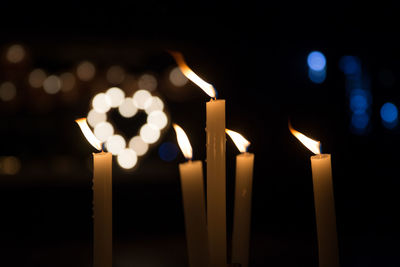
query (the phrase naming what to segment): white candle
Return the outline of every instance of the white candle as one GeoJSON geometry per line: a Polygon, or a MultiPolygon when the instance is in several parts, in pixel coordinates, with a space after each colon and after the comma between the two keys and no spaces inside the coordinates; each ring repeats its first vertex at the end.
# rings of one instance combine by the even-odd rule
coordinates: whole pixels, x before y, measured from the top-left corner
{"type": "Polygon", "coordinates": [[[334,197],[332,180],[331,159],[331,154],[320,154],[320,142],[311,139],[292,128],[289,123],[289,128],[293,135],[297,138],[309,149],[317,155],[311,157],[311,161],[313,181],[314,201],[317,231],[319,267],[339,267],[338,243],[337,239],[336,220],[334,202],[334,197]]]}
{"type": "MultiPolygon", "coordinates": [[[[94,222],[93,267],[112,267],[112,154],[110,153],[101,151],[100,153],[93,153],[93,216],[94,222]]],[[[93,146],[98,150],[102,150],[102,144],[94,135],[87,124],[86,118],[76,120],[84,135],[89,142],[93,146]]]]}
{"type": "Polygon", "coordinates": [[[249,263],[250,228],[251,220],[251,208],[252,192],[253,176],[254,154],[246,152],[247,148],[250,144],[245,138],[239,134],[230,130],[226,130],[226,132],[232,139],[238,148],[242,153],[236,157],[236,172],[235,187],[234,210],[233,232],[232,239],[232,263],[236,263],[241,264],[241,267],[247,267],[249,263]]]}
{"type": "Polygon", "coordinates": [[[188,139],[182,128],[175,124],[174,123],[174,128],[177,134],[178,142],[185,156],[189,161],[185,163],[179,164],[179,168],[181,181],[182,194],[185,222],[185,227],[188,253],[189,265],[191,267],[204,267],[208,266],[208,246],[206,221],[205,200],[203,175],[202,162],[200,161],[191,161],[192,155],[192,150],[188,139]]]}

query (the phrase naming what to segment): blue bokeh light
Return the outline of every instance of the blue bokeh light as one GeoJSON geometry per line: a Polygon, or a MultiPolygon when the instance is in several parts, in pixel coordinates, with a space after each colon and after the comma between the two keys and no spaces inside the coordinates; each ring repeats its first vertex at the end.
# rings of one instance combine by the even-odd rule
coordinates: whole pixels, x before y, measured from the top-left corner
{"type": "Polygon", "coordinates": [[[392,103],[388,102],[381,107],[380,114],[383,121],[383,122],[391,124],[396,122],[398,118],[398,110],[396,106],[392,103]]]}
{"type": "Polygon", "coordinates": [[[309,79],[313,82],[319,84],[325,81],[326,77],[326,72],[325,70],[319,71],[315,71],[310,68],[308,72],[309,79]]]}
{"type": "Polygon", "coordinates": [[[314,51],[310,53],[307,58],[307,62],[310,69],[316,71],[321,71],[325,69],[326,65],[326,59],[324,55],[320,52],[318,51],[314,51]]]}
{"type": "Polygon", "coordinates": [[[161,144],[158,150],[158,153],[161,159],[168,162],[173,161],[177,156],[178,152],[178,148],[175,144],[168,142],[166,142],[161,144]]]}
{"type": "Polygon", "coordinates": [[[369,95],[367,92],[367,91],[360,89],[355,89],[351,91],[350,96],[350,107],[351,111],[357,114],[365,113],[367,110],[369,106],[369,95]]]}
{"type": "Polygon", "coordinates": [[[367,113],[363,113],[357,114],[355,113],[352,115],[351,122],[352,127],[359,131],[365,130],[367,128],[370,118],[368,114],[367,113]]]}
{"type": "Polygon", "coordinates": [[[339,68],[347,75],[353,75],[360,74],[361,72],[361,66],[360,61],[357,57],[353,56],[344,56],[340,59],[339,64],[339,68]]]}

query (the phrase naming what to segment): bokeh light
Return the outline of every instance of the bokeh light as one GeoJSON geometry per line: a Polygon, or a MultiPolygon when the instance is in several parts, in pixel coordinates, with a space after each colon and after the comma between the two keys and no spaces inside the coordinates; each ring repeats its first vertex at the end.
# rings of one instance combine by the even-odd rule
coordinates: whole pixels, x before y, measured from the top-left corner
{"type": "Polygon", "coordinates": [[[91,110],[90,110],[87,116],[87,121],[90,126],[94,128],[95,126],[101,122],[105,122],[107,120],[107,116],[106,113],[100,113],[93,109],[91,110]]]}
{"type": "Polygon", "coordinates": [[[133,96],[133,102],[135,106],[139,109],[145,109],[145,103],[148,102],[146,101],[152,97],[152,96],[150,92],[146,90],[139,90],[135,92],[133,96]]]}
{"type": "Polygon", "coordinates": [[[14,44],[9,47],[6,53],[6,59],[11,63],[17,63],[21,62],[24,58],[26,53],[24,48],[23,46],[18,44],[14,44]]]}
{"type": "Polygon", "coordinates": [[[49,94],[56,94],[61,88],[61,81],[59,77],[55,75],[50,75],[44,80],[43,87],[44,91],[49,94]]]}
{"type": "Polygon", "coordinates": [[[326,78],[326,70],[316,71],[310,68],[308,74],[310,80],[315,83],[319,84],[324,82],[326,78]]]}
{"type": "Polygon", "coordinates": [[[42,87],[45,80],[47,76],[44,70],[40,69],[34,69],[29,75],[28,81],[31,87],[35,88],[39,88],[42,87]]]}
{"type": "Polygon", "coordinates": [[[102,142],[104,142],[110,137],[114,134],[114,129],[112,125],[108,122],[99,122],[94,128],[94,135],[102,142]]]}
{"type": "Polygon", "coordinates": [[[115,85],[119,84],[123,82],[125,78],[125,73],[124,69],[120,66],[114,65],[115,66],[111,66],[107,71],[106,76],[108,82],[115,85]]]}
{"type": "Polygon", "coordinates": [[[142,126],[140,130],[140,136],[145,143],[150,144],[157,142],[160,136],[160,131],[158,128],[151,124],[146,124],[142,126]]]}
{"type": "Polygon", "coordinates": [[[100,93],[96,94],[92,101],[92,106],[96,111],[100,113],[104,113],[109,111],[111,107],[110,105],[110,101],[107,98],[109,97],[104,93],[100,93]]]}
{"type": "Polygon", "coordinates": [[[168,119],[166,115],[163,111],[154,111],[148,115],[147,119],[147,123],[152,125],[156,127],[160,130],[164,128],[168,123],[168,119]]]}
{"type": "Polygon", "coordinates": [[[342,70],[344,74],[349,75],[359,75],[361,72],[361,65],[360,61],[357,57],[353,56],[343,56],[339,61],[339,68],[342,70]]]}
{"type": "Polygon", "coordinates": [[[129,169],[134,167],[136,165],[137,161],[137,157],[136,152],[131,149],[128,148],[124,149],[119,153],[117,157],[117,161],[120,166],[125,169],[129,169]]]}
{"type": "Polygon", "coordinates": [[[120,115],[126,118],[130,118],[134,116],[137,112],[137,109],[133,102],[133,99],[131,98],[125,98],[118,108],[120,115]]]}
{"type": "Polygon", "coordinates": [[[155,96],[154,97],[148,98],[145,103],[144,105],[145,111],[148,115],[149,114],[154,111],[158,110],[162,111],[164,107],[164,103],[159,97],[155,96]]]}
{"type": "Polygon", "coordinates": [[[72,90],[74,87],[76,82],[76,78],[75,77],[72,73],[67,72],[60,74],[61,85],[61,89],[63,92],[67,92],[72,90]]]}
{"type": "Polygon", "coordinates": [[[367,113],[363,113],[359,114],[353,113],[351,119],[351,124],[354,129],[355,130],[361,133],[366,129],[369,123],[370,118],[368,114],[367,113]]]}
{"type": "Polygon", "coordinates": [[[367,110],[369,106],[369,98],[368,94],[366,90],[359,89],[355,89],[351,91],[350,96],[350,107],[351,111],[358,114],[365,113],[367,110]]]}
{"type": "Polygon", "coordinates": [[[175,144],[168,142],[166,142],[161,144],[158,150],[158,153],[161,159],[165,161],[170,162],[174,160],[177,156],[179,150],[177,146],[175,144]]]}
{"type": "Polygon", "coordinates": [[[0,85],[0,99],[3,101],[9,101],[13,100],[16,96],[17,90],[16,91],[16,86],[11,82],[5,82],[0,85]]]}
{"type": "Polygon", "coordinates": [[[96,71],[95,67],[92,62],[87,61],[83,61],[77,66],[76,73],[78,78],[82,81],[89,81],[93,79],[95,75],[96,71]]]}
{"type": "Polygon", "coordinates": [[[156,78],[153,75],[149,74],[143,74],[138,80],[138,84],[139,88],[141,88],[145,89],[149,91],[154,91],[157,87],[158,83],[156,78]]]}
{"type": "Polygon", "coordinates": [[[113,108],[117,107],[124,101],[125,95],[124,91],[117,87],[112,87],[106,91],[106,99],[111,107],[113,107],[113,108]]]}
{"type": "Polygon", "coordinates": [[[185,85],[186,83],[187,85],[188,80],[183,74],[179,68],[180,67],[176,67],[172,69],[169,74],[169,79],[171,83],[175,86],[180,87],[185,85]]]}
{"type": "Polygon", "coordinates": [[[20,170],[21,168],[21,164],[20,160],[16,157],[12,156],[8,156],[6,157],[1,157],[0,160],[0,173],[8,175],[13,175],[17,174],[20,170]]]}
{"type": "Polygon", "coordinates": [[[149,147],[147,143],[146,144],[140,136],[134,136],[129,142],[129,148],[133,149],[139,157],[140,156],[144,155],[147,152],[149,147]]]}
{"type": "Polygon", "coordinates": [[[307,58],[307,62],[310,69],[316,71],[322,71],[326,66],[326,59],[324,55],[320,52],[318,51],[314,51],[310,53],[307,58]]]}
{"type": "Polygon", "coordinates": [[[384,122],[385,127],[389,128],[393,128],[397,123],[398,119],[398,110],[396,106],[392,103],[390,102],[384,103],[380,110],[380,114],[383,122],[384,122]]]}
{"type": "Polygon", "coordinates": [[[114,155],[118,155],[126,146],[126,142],[124,138],[120,135],[112,135],[107,139],[105,143],[107,150],[108,151],[114,155]]]}

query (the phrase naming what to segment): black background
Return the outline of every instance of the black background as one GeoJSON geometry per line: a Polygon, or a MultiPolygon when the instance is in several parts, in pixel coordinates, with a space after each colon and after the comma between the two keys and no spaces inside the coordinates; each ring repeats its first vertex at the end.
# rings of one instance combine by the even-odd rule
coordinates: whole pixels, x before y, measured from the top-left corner
{"type": "MultiPolygon", "coordinates": [[[[398,129],[388,130],[382,126],[378,109],[388,100],[399,105],[398,7],[392,3],[322,2],[275,2],[262,5],[236,2],[222,5],[209,1],[195,3],[143,2],[74,3],[61,1],[47,4],[3,3],[0,19],[0,44],[2,54],[8,45],[18,43],[25,45],[30,55],[29,62],[20,69],[13,69],[2,61],[0,78],[8,79],[25,68],[41,67],[53,72],[72,69],[81,61],[87,59],[102,67],[119,64],[133,73],[151,72],[161,79],[167,70],[176,65],[165,49],[174,49],[183,52],[188,63],[198,74],[217,88],[220,98],[226,99],[227,128],[239,131],[252,142],[250,149],[255,155],[251,251],[251,266],[317,266],[317,253],[311,173],[309,158],[312,154],[288,132],[287,124],[289,117],[295,128],[322,143],[324,152],[332,154],[332,160],[341,262],[342,266],[399,266],[399,221],[397,217],[399,202],[398,129]],[[364,71],[370,79],[373,98],[370,131],[365,135],[355,135],[350,130],[350,114],[345,89],[345,78],[337,65],[342,55],[354,55],[360,58],[364,71]],[[307,76],[306,57],[313,50],[323,51],[327,58],[327,80],[319,85],[311,83],[307,76]],[[388,88],[379,83],[378,75],[384,69],[390,69],[396,77],[394,85],[388,88]]],[[[16,156],[21,160],[22,170],[15,176],[0,175],[0,246],[2,266],[90,266],[92,244],[90,147],[83,138],[73,119],[87,114],[94,84],[85,84],[74,101],[64,102],[61,95],[38,99],[20,82],[17,100],[10,103],[0,102],[0,156],[16,156]]],[[[185,159],[180,155],[172,162],[161,161],[155,146],[134,171],[123,171],[114,163],[113,175],[114,183],[114,266],[187,266],[178,166],[185,159]]],[[[209,99],[195,85],[189,84],[182,89],[186,97],[180,99],[167,90],[167,84],[159,82],[158,92],[166,101],[171,120],[184,127],[192,143],[195,159],[205,159],[205,103],[209,99]]],[[[228,227],[231,230],[232,200],[236,149],[228,139],[227,146],[228,227]]],[[[175,143],[175,135],[169,127],[162,140],[175,143]]]]}

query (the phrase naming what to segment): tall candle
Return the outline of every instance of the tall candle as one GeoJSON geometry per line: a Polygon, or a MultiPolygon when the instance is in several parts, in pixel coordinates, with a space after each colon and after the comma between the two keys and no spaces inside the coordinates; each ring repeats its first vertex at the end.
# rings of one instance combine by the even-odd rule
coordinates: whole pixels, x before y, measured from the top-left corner
{"type": "Polygon", "coordinates": [[[225,127],[225,100],[216,99],[216,92],[213,86],[203,80],[187,66],[181,53],[169,51],[174,58],[183,74],[189,79],[196,84],[206,93],[212,98],[206,105],[207,158],[207,221],[210,259],[211,267],[226,267],[227,261],[227,248],[226,225],[226,167],[225,152],[226,148],[225,127]]]}
{"type": "Polygon", "coordinates": [[[247,149],[250,144],[242,135],[227,129],[226,132],[232,139],[241,153],[236,158],[236,172],[235,187],[234,210],[233,232],[232,239],[232,263],[238,263],[243,267],[247,267],[249,263],[250,230],[251,216],[252,187],[253,179],[254,153],[247,153],[247,149]]]}
{"type": "Polygon", "coordinates": [[[185,222],[185,227],[187,244],[189,264],[190,267],[206,267],[209,263],[206,219],[205,200],[202,161],[191,161],[192,157],[192,150],[188,139],[182,128],[175,124],[173,125],[177,135],[178,142],[185,156],[189,161],[185,163],[179,164],[184,212],[185,222]]]}
{"type": "MultiPolygon", "coordinates": [[[[102,151],[98,153],[93,153],[93,214],[94,226],[93,265],[95,267],[112,267],[112,154],[110,153],[102,151]]],[[[87,124],[86,118],[76,120],[84,135],[89,142],[93,146],[98,150],[101,150],[102,144],[94,135],[87,124]]]]}
{"type": "Polygon", "coordinates": [[[312,176],[313,180],[314,202],[317,231],[318,245],[318,251],[319,267],[339,267],[339,259],[335,211],[331,164],[331,154],[321,154],[320,147],[320,142],[313,140],[293,129],[289,123],[289,128],[293,135],[297,138],[309,149],[317,155],[311,157],[312,176]]]}

